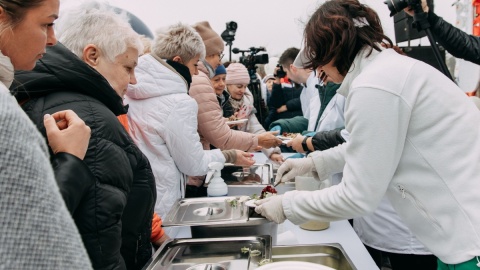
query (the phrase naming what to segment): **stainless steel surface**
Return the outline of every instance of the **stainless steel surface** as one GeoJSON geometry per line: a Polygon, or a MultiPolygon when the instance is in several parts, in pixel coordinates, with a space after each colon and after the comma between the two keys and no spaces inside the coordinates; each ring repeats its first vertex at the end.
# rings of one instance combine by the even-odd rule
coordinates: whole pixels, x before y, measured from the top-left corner
{"type": "Polygon", "coordinates": [[[262,217],[250,217],[248,221],[244,222],[231,223],[229,224],[214,225],[192,226],[191,231],[192,238],[211,237],[249,236],[254,235],[271,235],[273,244],[275,245],[277,241],[278,224],[270,221],[262,217]]]}
{"type": "Polygon", "coordinates": [[[272,249],[272,262],[287,261],[300,261],[320,264],[339,270],[355,270],[357,269],[353,264],[340,244],[332,243],[333,244],[310,245],[282,246],[274,246],[272,249]]]}
{"type": "Polygon", "coordinates": [[[273,184],[273,169],[272,164],[264,163],[266,164],[255,164],[248,168],[240,167],[242,166],[228,165],[226,164],[224,168],[221,172],[221,175],[227,185],[235,186],[252,185],[262,186],[266,185],[273,184]]]}
{"type": "Polygon", "coordinates": [[[247,222],[248,216],[248,207],[243,203],[238,203],[236,207],[232,207],[227,200],[239,199],[238,197],[232,196],[226,197],[209,197],[185,199],[179,200],[171,209],[163,222],[163,226],[181,226],[202,225],[227,224],[232,223],[234,224],[247,222]]]}
{"type": "Polygon", "coordinates": [[[250,270],[255,269],[257,265],[253,263],[249,252],[242,252],[242,248],[247,248],[251,250],[257,250],[261,253],[256,257],[263,259],[271,259],[271,237],[267,235],[265,236],[236,237],[226,238],[178,239],[170,240],[163,244],[153,256],[151,260],[144,269],[149,270],[188,270],[207,269],[218,270],[222,269],[229,270],[250,270]]]}

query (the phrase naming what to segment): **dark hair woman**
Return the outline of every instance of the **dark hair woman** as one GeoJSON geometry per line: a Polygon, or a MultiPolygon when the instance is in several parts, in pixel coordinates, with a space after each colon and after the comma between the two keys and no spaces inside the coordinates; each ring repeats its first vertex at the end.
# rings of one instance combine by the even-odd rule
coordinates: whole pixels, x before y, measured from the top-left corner
{"type": "Polygon", "coordinates": [[[293,160],[289,159],[278,169],[277,181],[284,181],[313,170],[324,180],[334,170],[343,170],[343,180],[339,185],[317,191],[292,191],[257,203],[256,211],[278,222],[286,218],[297,224],[310,220],[330,221],[355,217],[371,213],[383,197],[387,197],[398,214],[417,238],[439,259],[439,269],[446,264],[465,265],[466,269],[475,269],[480,253],[480,222],[478,192],[480,188],[480,176],[476,164],[480,164],[480,127],[471,123],[480,123],[480,115],[476,107],[456,85],[436,69],[422,62],[399,54],[392,49],[381,49],[381,42],[392,43],[384,34],[378,16],[371,8],[354,0],[331,0],[321,5],[308,22],[305,29],[305,48],[310,60],[310,66],[320,72],[325,72],[334,82],[342,84],[338,92],[346,97],[345,118],[345,129],[350,132],[350,140],[341,146],[312,154],[308,158],[293,160]]]}

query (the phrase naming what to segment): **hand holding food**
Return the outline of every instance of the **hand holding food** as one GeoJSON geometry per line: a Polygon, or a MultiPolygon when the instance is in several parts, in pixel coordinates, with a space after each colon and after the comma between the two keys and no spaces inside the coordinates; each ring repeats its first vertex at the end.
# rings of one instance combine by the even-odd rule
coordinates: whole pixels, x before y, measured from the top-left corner
{"type": "Polygon", "coordinates": [[[295,176],[302,175],[316,170],[313,160],[310,156],[306,158],[288,159],[281,165],[277,171],[277,175],[275,181],[275,185],[281,182],[286,182],[290,180],[295,178],[295,176]]]}
{"type": "Polygon", "coordinates": [[[272,153],[274,154],[271,154],[269,158],[275,163],[279,164],[281,165],[285,160],[283,156],[281,154],[277,153],[272,153]]]}
{"type": "Polygon", "coordinates": [[[300,134],[296,136],[287,143],[287,146],[292,147],[292,149],[299,153],[303,153],[306,151],[304,151],[302,146],[302,142],[304,138],[304,136],[300,135],[300,134]]]}
{"type": "Polygon", "coordinates": [[[257,135],[258,141],[258,145],[262,147],[262,148],[266,148],[266,149],[274,147],[281,145],[282,142],[283,141],[275,136],[278,134],[278,131],[273,131],[271,132],[265,132],[257,135]]]}

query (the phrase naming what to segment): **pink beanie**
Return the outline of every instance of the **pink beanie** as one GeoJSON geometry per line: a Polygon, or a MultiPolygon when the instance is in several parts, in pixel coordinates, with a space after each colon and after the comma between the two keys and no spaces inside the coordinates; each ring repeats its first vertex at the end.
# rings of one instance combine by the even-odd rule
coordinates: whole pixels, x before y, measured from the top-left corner
{"type": "Polygon", "coordinates": [[[247,68],[243,65],[239,63],[232,63],[227,67],[226,82],[227,85],[234,84],[245,84],[245,85],[249,84],[250,80],[250,76],[249,76],[247,68]]]}

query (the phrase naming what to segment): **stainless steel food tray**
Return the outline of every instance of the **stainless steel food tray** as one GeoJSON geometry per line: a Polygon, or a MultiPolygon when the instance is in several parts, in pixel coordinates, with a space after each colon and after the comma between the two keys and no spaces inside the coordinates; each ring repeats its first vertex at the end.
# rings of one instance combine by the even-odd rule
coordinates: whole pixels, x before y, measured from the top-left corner
{"type": "Polygon", "coordinates": [[[272,164],[264,163],[266,164],[255,164],[248,168],[244,168],[240,166],[236,166],[231,164],[226,164],[224,168],[221,172],[222,177],[228,185],[234,186],[255,185],[261,186],[273,184],[274,181],[273,176],[273,168],[272,164]]]}
{"type": "Polygon", "coordinates": [[[219,238],[176,239],[168,241],[162,245],[149,262],[144,269],[149,270],[175,270],[198,269],[238,270],[249,270],[254,269],[258,266],[258,262],[264,259],[271,259],[271,237],[267,235],[265,236],[239,237],[219,238]],[[252,256],[249,252],[242,252],[242,248],[246,248],[252,250],[258,250],[256,256],[252,256]]]}
{"type": "Polygon", "coordinates": [[[357,270],[350,258],[349,258],[341,245],[337,243],[329,243],[331,244],[308,245],[282,246],[274,246],[272,249],[272,262],[289,261],[298,261],[314,263],[324,265],[339,270],[357,270]]]}
{"type": "Polygon", "coordinates": [[[248,207],[243,203],[238,203],[236,207],[232,207],[228,201],[229,200],[237,199],[240,197],[230,196],[225,197],[206,197],[198,198],[180,199],[173,206],[163,221],[163,226],[184,226],[207,225],[219,225],[236,224],[242,222],[247,222],[249,213],[248,207]]]}

